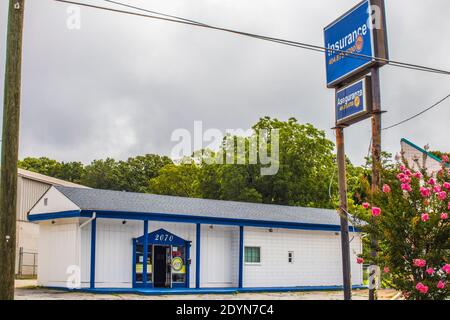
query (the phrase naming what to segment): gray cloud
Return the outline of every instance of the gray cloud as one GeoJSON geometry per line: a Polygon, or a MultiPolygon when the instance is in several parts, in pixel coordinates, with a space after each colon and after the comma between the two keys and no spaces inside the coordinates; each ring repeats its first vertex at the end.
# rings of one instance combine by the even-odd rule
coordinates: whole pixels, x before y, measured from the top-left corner
{"type": "MultiPolygon", "coordinates": [[[[48,0],[28,0],[26,6],[23,67],[23,93],[20,156],[47,156],[65,161],[78,160],[85,162],[109,156],[122,159],[139,154],[150,153],[169,154],[174,144],[170,141],[171,132],[178,128],[193,129],[194,120],[203,120],[205,128],[248,128],[263,116],[268,115],[282,119],[295,117],[302,122],[309,122],[326,131],[329,138],[333,140],[333,91],[325,88],[324,57],[320,54],[229,34],[163,22],[82,8],[82,29],[77,31],[66,29],[67,6],[48,0]]],[[[161,1],[141,0],[132,3],[151,9],[178,15],[216,25],[321,45],[323,41],[322,28],[353,5],[353,0],[333,1],[260,0],[240,1],[199,0],[186,2],[182,0],[161,1]]],[[[434,0],[432,5],[418,0],[387,1],[390,54],[392,59],[450,69],[450,40],[449,0],[434,0]]],[[[450,78],[386,66],[381,71],[383,109],[389,111],[382,120],[388,125],[404,118],[439,100],[450,91],[450,78]]],[[[450,108],[448,103],[408,124],[383,133],[383,149],[392,152],[398,151],[400,138],[405,137],[421,145],[429,143],[436,149],[448,150],[448,123],[450,108]]],[[[370,120],[346,129],[347,152],[352,161],[359,164],[367,153],[370,136],[370,120]]],[[[0,3],[1,84],[3,88],[7,0],[0,3]]]]}

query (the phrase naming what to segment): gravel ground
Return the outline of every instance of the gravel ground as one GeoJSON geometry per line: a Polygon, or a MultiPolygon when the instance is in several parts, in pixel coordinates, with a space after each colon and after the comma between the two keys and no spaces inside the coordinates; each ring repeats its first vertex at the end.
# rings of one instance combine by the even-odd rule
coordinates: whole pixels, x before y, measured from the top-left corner
{"type": "MultiPolygon", "coordinates": [[[[94,294],[78,292],[71,292],[42,288],[36,287],[35,281],[31,280],[21,280],[16,282],[16,289],[15,298],[18,300],[182,300],[252,300],[250,299],[259,300],[343,300],[343,292],[335,291],[307,292],[266,293],[253,293],[231,294],[217,294],[205,295],[201,294],[197,295],[169,295],[151,296],[131,294],[94,294]]],[[[353,293],[353,300],[368,300],[368,290],[355,290],[353,293]]],[[[378,292],[380,300],[390,299],[397,293],[392,290],[382,290],[378,292]]]]}

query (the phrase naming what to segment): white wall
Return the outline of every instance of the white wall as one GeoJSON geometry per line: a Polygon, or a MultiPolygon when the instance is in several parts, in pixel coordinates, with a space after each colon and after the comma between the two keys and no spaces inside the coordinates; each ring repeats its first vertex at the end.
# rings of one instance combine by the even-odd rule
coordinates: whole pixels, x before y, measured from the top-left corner
{"type": "MultiPolygon", "coordinates": [[[[265,228],[244,228],[244,246],[257,246],[261,248],[261,263],[257,265],[245,264],[243,277],[244,287],[278,287],[342,285],[340,235],[330,232],[276,229],[271,233],[265,228]],[[288,263],[288,251],[294,251],[294,263],[288,263]]],[[[69,224],[55,224],[41,223],[39,247],[40,253],[38,275],[39,284],[46,286],[66,286],[66,270],[69,265],[77,265],[81,266],[82,287],[88,287],[90,279],[90,249],[91,225],[86,225],[81,231],[78,222],[69,224]]],[[[128,288],[132,287],[132,239],[143,235],[143,221],[128,221],[123,225],[121,220],[97,219],[96,258],[96,287],[123,287],[128,288]]],[[[239,227],[231,227],[202,225],[201,234],[201,287],[238,287],[239,238],[239,227]]],[[[149,233],[162,228],[184,239],[191,241],[190,287],[195,287],[196,253],[196,224],[166,223],[149,221],[149,233]]],[[[360,238],[352,233],[351,251],[352,283],[356,285],[362,284],[362,267],[356,264],[356,256],[361,250],[360,238]]]]}
{"type": "MultiPolygon", "coordinates": [[[[97,219],[96,246],[96,287],[121,287],[130,288],[132,284],[132,239],[143,235],[143,221],[128,221],[124,226],[121,220],[103,219],[97,219]]],[[[237,287],[238,259],[238,227],[231,227],[213,226],[213,230],[208,225],[202,225],[201,234],[201,287],[237,287]]],[[[190,287],[195,287],[196,279],[196,224],[169,223],[149,221],[149,233],[162,228],[186,240],[191,241],[190,257],[192,262],[190,266],[190,287]]],[[[81,255],[82,287],[89,287],[90,281],[90,246],[91,228],[90,223],[81,230],[81,255]]]]}
{"type": "Polygon", "coordinates": [[[66,287],[68,277],[67,268],[72,265],[79,266],[79,236],[77,223],[69,223],[67,224],[40,224],[39,248],[38,263],[39,263],[38,272],[38,285],[47,286],[66,287]]]}
{"type": "MultiPolygon", "coordinates": [[[[243,281],[244,287],[266,287],[321,286],[342,285],[342,275],[341,252],[340,235],[333,232],[328,232],[274,229],[271,234],[268,229],[244,228],[244,246],[253,246],[261,248],[261,263],[256,265],[244,264],[244,276],[243,281]],[[294,263],[288,263],[288,251],[294,251],[294,263]]],[[[354,237],[351,243],[352,281],[354,285],[362,284],[362,267],[356,263],[356,254],[361,251],[361,243],[359,237],[354,237]]]]}
{"type": "Polygon", "coordinates": [[[201,278],[200,287],[237,287],[237,268],[239,252],[238,251],[238,245],[239,241],[233,241],[233,237],[240,234],[235,230],[239,227],[230,227],[216,226],[202,225],[201,232],[201,271],[200,269],[201,278]]]}

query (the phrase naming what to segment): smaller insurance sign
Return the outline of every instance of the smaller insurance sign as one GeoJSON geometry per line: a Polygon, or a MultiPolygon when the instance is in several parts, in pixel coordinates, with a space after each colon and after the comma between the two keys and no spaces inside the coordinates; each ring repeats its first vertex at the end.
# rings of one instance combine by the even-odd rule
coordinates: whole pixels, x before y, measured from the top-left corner
{"type": "Polygon", "coordinates": [[[326,27],[324,29],[324,33],[326,65],[326,70],[327,86],[331,88],[340,86],[363,74],[368,72],[368,69],[377,63],[374,57],[387,59],[386,27],[385,27],[384,6],[374,6],[375,0],[367,0],[362,2],[326,27]]]}
{"type": "Polygon", "coordinates": [[[336,100],[335,104],[336,112],[336,125],[350,125],[367,118],[371,116],[372,109],[371,88],[371,78],[368,76],[336,91],[336,100]]]}

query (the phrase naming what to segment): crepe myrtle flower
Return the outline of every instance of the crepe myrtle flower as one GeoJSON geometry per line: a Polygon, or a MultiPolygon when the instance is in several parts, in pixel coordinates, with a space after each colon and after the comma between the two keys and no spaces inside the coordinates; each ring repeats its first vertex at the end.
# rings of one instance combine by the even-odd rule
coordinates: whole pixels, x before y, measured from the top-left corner
{"type": "Polygon", "coordinates": [[[435,271],[433,268],[428,268],[426,271],[427,274],[429,275],[433,275],[435,271]]]}
{"type": "Polygon", "coordinates": [[[408,192],[412,192],[412,188],[410,184],[408,183],[404,183],[401,185],[401,189],[404,191],[408,192]]]}
{"type": "Polygon", "coordinates": [[[422,178],[422,173],[418,172],[415,172],[413,175],[415,178],[420,179],[422,178]]]}
{"type": "Polygon", "coordinates": [[[439,289],[444,289],[446,285],[446,282],[445,282],[441,280],[440,280],[437,285],[436,287],[439,289]]]}
{"type": "MultiPolygon", "coordinates": [[[[424,197],[429,197],[431,195],[431,191],[430,189],[425,187],[421,187],[420,190],[421,195],[424,197]]],[[[450,204],[449,205],[450,207],[450,204]]]]}
{"type": "Polygon", "coordinates": [[[356,260],[357,264],[363,264],[364,263],[364,259],[360,257],[359,256],[356,260]]]}
{"type": "Polygon", "coordinates": [[[421,215],[421,219],[424,223],[425,222],[429,221],[430,217],[428,213],[425,213],[421,215]]]}
{"type": "Polygon", "coordinates": [[[434,178],[430,178],[428,181],[428,184],[432,186],[436,185],[436,180],[434,178]]]}
{"type": "Polygon", "coordinates": [[[428,293],[429,289],[429,287],[420,282],[418,284],[417,282],[416,288],[421,294],[425,294],[428,293]]]}
{"type": "Polygon", "coordinates": [[[438,193],[438,198],[443,201],[447,199],[447,193],[444,191],[438,193]]]}
{"type": "Polygon", "coordinates": [[[372,210],[372,216],[377,217],[381,215],[381,209],[377,207],[373,207],[372,210]]]}
{"type": "Polygon", "coordinates": [[[442,220],[447,220],[448,218],[448,213],[441,213],[440,217],[441,219],[442,220]]]}
{"type": "Polygon", "coordinates": [[[388,184],[384,184],[382,190],[384,193],[389,193],[391,192],[391,188],[388,184]]]}
{"type": "MultiPolygon", "coordinates": [[[[364,209],[368,209],[370,206],[370,204],[366,202],[365,201],[362,205],[362,206],[364,209]]],[[[450,207],[450,204],[449,205],[450,207]]]]}
{"type": "Polygon", "coordinates": [[[450,191],[450,183],[448,182],[444,182],[443,184],[443,188],[444,188],[450,191]]]}
{"type": "Polygon", "coordinates": [[[449,274],[450,272],[450,266],[449,264],[445,264],[442,268],[442,272],[443,271],[447,274],[449,274]]]}
{"type": "Polygon", "coordinates": [[[413,262],[414,266],[421,268],[425,267],[426,265],[426,260],[422,259],[414,259],[413,262]]]}

